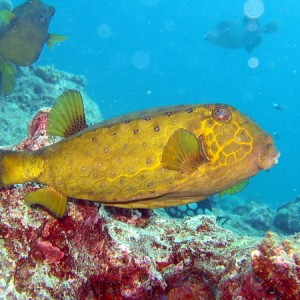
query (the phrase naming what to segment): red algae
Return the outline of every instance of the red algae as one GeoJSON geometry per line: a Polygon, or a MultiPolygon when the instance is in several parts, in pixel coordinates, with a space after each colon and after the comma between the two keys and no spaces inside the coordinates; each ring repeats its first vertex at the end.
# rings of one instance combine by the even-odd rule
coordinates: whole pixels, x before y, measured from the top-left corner
{"type": "Polygon", "coordinates": [[[64,256],[64,252],[62,252],[59,248],[54,246],[48,241],[43,241],[40,237],[37,241],[35,249],[35,253],[34,258],[37,260],[39,256],[40,256],[42,260],[46,263],[51,264],[58,264],[62,260],[64,256]]]}
{"type": "MultiPolygon", "coordinates": [[[[159,300],[196,299],[210,300],[215,299],[300,299],[300,235],[295,235],[284,239],[269,232],[263,240],[251,237],[242,237],[220,227],[212,216],[197,216],[179,221],[168,219],[146,210],[138,211],[110,208],[96,203],[79,200],[69,200],[66,217],[58,220],[40,207],[27,207],[22,199],[26,193],[36,190],[39,186],[31,183],[2,188],[0,194],[0,296],[9,299],[121,299],[155,299],[159,300]]],[[[34,150],[50,142],[45,132],[45,125],[47,114],[47,110],[37,113],[29,128],[29,137],[15,148],[21,150],[34,150]]]]}
{"type": "Polygon", "coordinates": [[[257,249],[252,251],[251,256],[253,270],[258,277],[262,280],[265,287],[270,289],[280,296],[280,299],[286,300],[291,299],[300,299],[300,263],[299,258],[300,247],[294,248],[291,241],[279,241],[275,234],[268,233],[266,238],[261,242],[257,249]]]}

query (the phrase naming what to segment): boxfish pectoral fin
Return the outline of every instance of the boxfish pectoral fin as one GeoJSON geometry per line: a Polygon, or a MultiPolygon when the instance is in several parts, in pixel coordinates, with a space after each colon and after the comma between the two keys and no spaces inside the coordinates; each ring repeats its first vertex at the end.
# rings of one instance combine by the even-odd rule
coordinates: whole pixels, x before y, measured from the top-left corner
{"type": "Polygon", "coordinates": [[[16,78],[17,73],[17,69],[15,65],[15,64],[12,63],[0,57],[0,73],[1,89],[4,96],[5,96],[11,93],[13,90],[16,78]]]}
{"type": "Polygon", "coordinates": [[[56,43],[66,41],[64,40],[68,39],[68,36],[64,35],[56,34],[49,34],[49,36],[46,42],[46,43],[49,48],[53,48],[54,44],[56,43]]]}
{"type": "Polygon", "coordinates": [[[163,167],[172,170],[180,171],[181,172],[186,173],[195,171],[202,163],[208,162],[208,158],[205,151],[203,142],[201,138],[202,137],[198,138],[191,132],[182,128],[175,131],[170,137],[163,151],[162,158],[161,162],[163,167]]]}
{"type": "Polygon", "coordinates": [[[4,9],[0,11],[0,25],[4,24],[3,25],[5,26],[9,24],[15,19],[16,19],[16,15],[10,11],[6,9],[4,9]]]}
{"type": "Polygon", "coordinates": [[[31,205],[37,204],[42,206],[49,210],[51,212],[57,217],[63,217],[66,209],[67,203],[67,197],[61,194],[51,187],[45,187],[33,192],[26,195],[25,195],[24,199],[26,203],[26,204],[31,205]]]}
{"type": "Polygon", "coordinates": [[[53,106],[49,114],[46,129],[47,133],[50,135],[65,137],[70,136],[88,127],[86,121],[83,103],[82,97],[79,91],[73,90],[68,90],[59,96],[56,102],[53,106]]]}
{"type": "Polygon", "coordinates": [[[273,21],[265,25],[263,29],[265,33],[273,33],[277,31],[279,26],[279,21],[273,21]]]}

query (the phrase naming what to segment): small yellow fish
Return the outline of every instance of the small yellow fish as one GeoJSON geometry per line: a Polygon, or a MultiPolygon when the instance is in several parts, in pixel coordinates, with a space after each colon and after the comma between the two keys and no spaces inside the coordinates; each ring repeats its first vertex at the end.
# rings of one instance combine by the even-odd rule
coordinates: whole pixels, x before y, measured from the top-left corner
{"type": "Polygon", "coordinates": [[[213,194],[232,188],[254,175],[260,170],[268,169],[276,163],[279,156],[271,137],[256,125],[253,121],[230,106],[221,104],[203,105],[186,105],[155,109],[127,115],[102,122],[87,129],[81,96],[79,92],[70,90],[62,94],[50,112],[47,127],[48,134],[67,137],[56,143],[33,152],[0,151],[0,186],[4,186],[32,181],[42,183],[46,186],[25,196],[26,203],[43,205],[58,217],[64,216],[68,197],[100,202],[106,205],[128,208],[155,208],[186,204],[204,199],[213,194]]]}
{"type": "Polygon", "coordinates": [[[63,41],[67,37],[60,35],[52,35],[48,33],[48,29],[51,19],[55,12],[54,7],[46,5],[39,0],[30,0],[10,11],[5,9],[0,11],[0,70],[2,86],[2,90],[5,96],[12,91],[14,85],[16,74],[16,69],[15,65],[20,66],[27,66],[33,64],[38,58],[45,42],[50,46],[52,46],[54,42],[63,41]]]}

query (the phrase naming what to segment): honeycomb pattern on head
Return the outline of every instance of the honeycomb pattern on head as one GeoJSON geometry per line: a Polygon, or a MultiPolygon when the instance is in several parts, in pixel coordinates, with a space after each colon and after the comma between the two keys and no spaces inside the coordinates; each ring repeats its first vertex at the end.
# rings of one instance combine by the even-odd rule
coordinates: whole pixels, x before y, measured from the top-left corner
{"type": "Polygon", "coordinates": [[[253,150],[253,139],[250,133],[243,125],[245,123],[240,123],[232,117],[234,109],[226,105],[215,105],[209,118],[204,119],[201,125],[201,133],[202,131],[207,153],[213,166],[217,168],[231,164],[243,159],[253,150]]]}

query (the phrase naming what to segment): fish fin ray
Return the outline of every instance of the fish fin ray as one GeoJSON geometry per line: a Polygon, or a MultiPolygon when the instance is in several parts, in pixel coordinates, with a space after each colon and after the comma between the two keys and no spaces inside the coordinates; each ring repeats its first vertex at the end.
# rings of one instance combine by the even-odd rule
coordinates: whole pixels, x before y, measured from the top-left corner
{"type": "Polygon", "coordinates": [[[49,34],[49,36],[46,42],[46,43],[49,48],[53,48],[55,43],[62,42],[66,40],[67,38],[68,40],[68,36],[64,35],[56,34],[49,34]]]}
{"type": "Polygon", "coordinates": [[[163,167],[172,170],[180,171],[184,173],[188,173],[197,169],[199,165],[200,165],[206,161],[208,161],[206,154],[205,156],[204,146],[201,139],[198,139],[194,134],[187,130],[180,128],[173,133],[170,137],[163,151],[162,160],[161,162],[163,167]]]}
{"type": "Polygon", "coordinates": [[[48,119],[46,130],[49,135],[59,136],[66,137],[70,136],[88,127],[86,121],[81,93],[75,90],[68,90],[59,96],[56,102],[53,106],[49,114],[48,119]]]}
{"type": "Polygon", "coordinates": [[[51,187],[45,187],[38,190],[28,194],[24,196],[25,203],[28,205],[32,205],[37,204],[43,206],[56,216],[59,217],[63,217],[65,213],[67,204],[67,197],[61,194],[51,187]]]}

